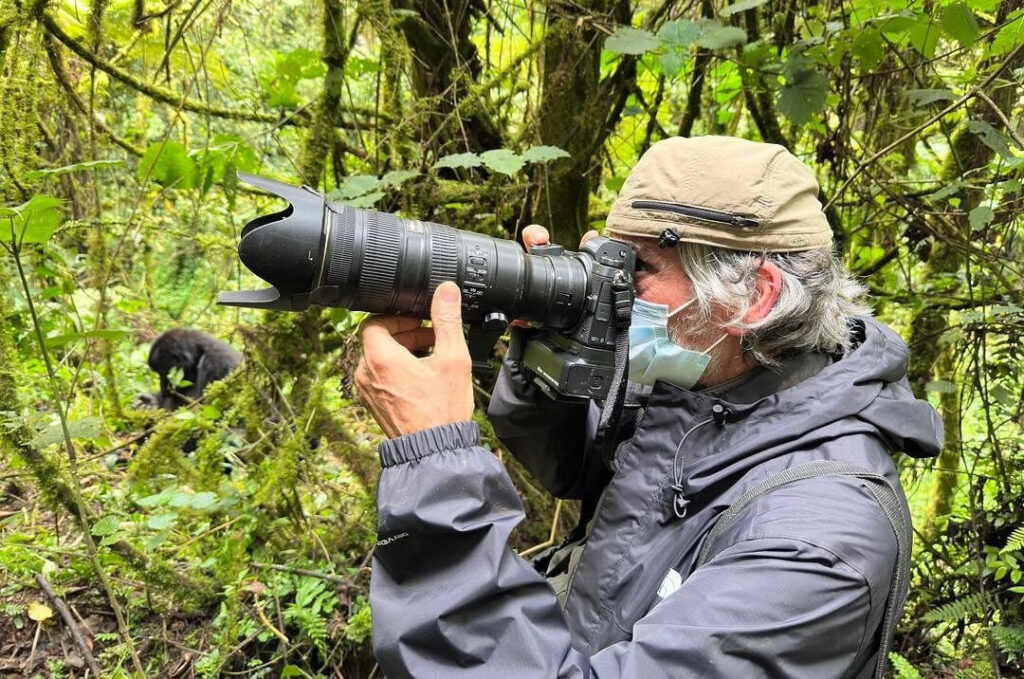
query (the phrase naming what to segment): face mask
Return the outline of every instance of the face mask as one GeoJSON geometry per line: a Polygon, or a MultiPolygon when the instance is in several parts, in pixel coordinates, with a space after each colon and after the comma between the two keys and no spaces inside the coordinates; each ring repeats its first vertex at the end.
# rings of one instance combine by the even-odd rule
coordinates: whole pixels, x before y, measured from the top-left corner
{"type": "Polygon", "coordinates": [[[629,381],[652,386],[658,379],[688,390],[696,385],[710,363],[710,352],[729,335],[724,334],[703,352],[686,349],[674,343],[669,336],[667,320],[697,300],[693,299],[669,313],[667,305],[650,303],[636,297],[632,309],[632,319],[629,331],[629,381]]]}

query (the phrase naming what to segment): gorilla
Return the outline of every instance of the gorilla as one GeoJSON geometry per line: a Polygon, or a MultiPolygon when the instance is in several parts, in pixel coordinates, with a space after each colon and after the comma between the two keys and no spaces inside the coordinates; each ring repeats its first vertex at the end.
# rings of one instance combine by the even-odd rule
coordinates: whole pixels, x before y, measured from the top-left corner
{"type": "Polygon", "coordinates": [[[223,378],[236,368],[242,360],[242,355],[228,344],[200,331],[182,328],[175,328],[162,333],[152,344],[148,359],[148,366],[160,376],[160,393],[143,394],[140,400],[142,405],[170,410],[183,406],[201,397],[207,385],[223,378]],[[186,384],[178,387],[171,383],[170,374],[174,368],[181,369],[186,384]]]}

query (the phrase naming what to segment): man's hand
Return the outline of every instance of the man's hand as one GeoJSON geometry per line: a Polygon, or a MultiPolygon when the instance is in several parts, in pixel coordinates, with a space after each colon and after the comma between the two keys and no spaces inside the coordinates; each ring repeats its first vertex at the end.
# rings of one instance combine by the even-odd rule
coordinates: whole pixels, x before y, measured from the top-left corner
{"type": "MultiPolygon", "coordinates": [[[[545,245],[550,243],[550,235],[546,228],[540,225],[533,224],[524,228],[521,235],[524,246],[527,252],[530,252],[532,248],[538,245],[545,245]]],[[[580,242],[580,248],[591,238],[599,235],[596,230],[590,230],[583,235],[580,242]]],[[[512,326],[527,328],[531,327],[529,322],[514,319],[511,323],[512,326]]]]}
{"type": "Polygon", "coordinates": [[[438,287],[433,297],[431,310],[432,328],[421,327],[419,319],[397,316],[374,316],[362,324],[363,355],[355,372],[355,381],[365,405],[388,436],[393,438],[436,426],[471,419],[474,408],[470,356],[462,331],[460,290],[455,283],[445,282],[438,287]],[[412,354],[432,347],[432,355],[420,358],[412,354]]]}

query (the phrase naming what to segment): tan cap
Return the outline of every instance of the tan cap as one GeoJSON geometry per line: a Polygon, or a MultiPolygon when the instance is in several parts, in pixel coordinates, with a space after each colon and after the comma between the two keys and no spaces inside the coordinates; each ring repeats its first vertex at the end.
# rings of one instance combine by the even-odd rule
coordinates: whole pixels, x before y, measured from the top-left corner
{"type": "Polygon", "coordinates": [[[828,247],[832,241],[832,233],[817,196],[819,188],[813,172],[782,146],[729,137],[706,136],[694,138],[673,137],[654,144],[640,159],[627,178],[608,216],[606,224],[609,232],[640,237],[658,237],[668,228],[674,229],[680,240],[730,249],[757,252],[787,252],[828,247]]]}

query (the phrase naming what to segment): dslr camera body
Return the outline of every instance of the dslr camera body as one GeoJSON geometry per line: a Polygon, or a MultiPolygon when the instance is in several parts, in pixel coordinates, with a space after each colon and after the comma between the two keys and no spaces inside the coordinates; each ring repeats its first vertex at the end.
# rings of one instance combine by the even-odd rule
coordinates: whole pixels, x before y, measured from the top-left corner
{"type": "Polygon", "coordinates": [[[561,399],[606,399],[618,372],[621,381],[634,293],[632,281],[637,256],[630,244],[604,237],[590,238],[578,252],[570,252],[557,245],[536,246],[527,254],[517,243],[429,222],[403,219],[395,215],[336,204],[308,186],[298,187],[240,172],[239,179],[287,200],[284,210],[255,218],[242,229],[238,255],[249,270],[273,286],[267,289],[220,293],[220,304],[267,309],[302,310],[318,305],[428,319],[433,292],[445,280],[455,281],[462,291],[462,312],[474,370],[490,370],[489,355],[512,319],[528,320],[536,327],[514,351],[528,375],[549,397],[561,399]]]}

